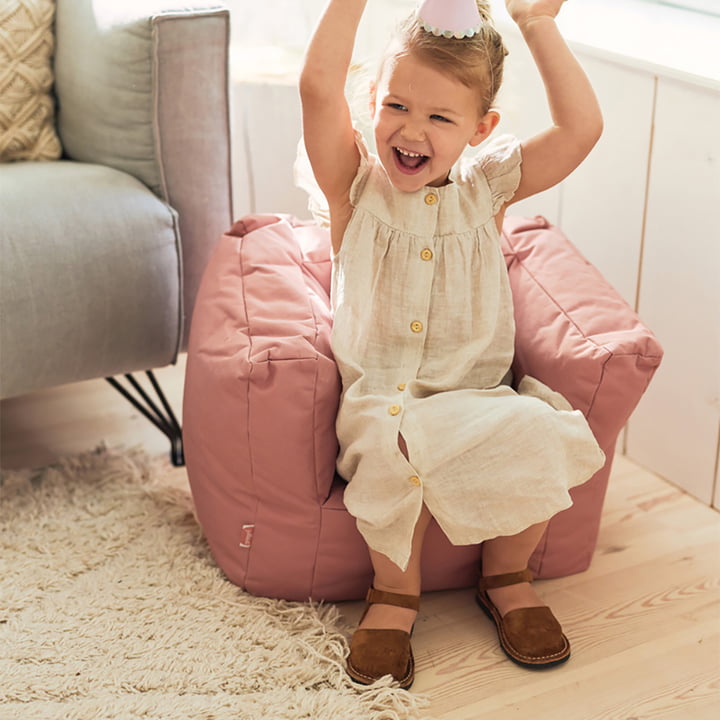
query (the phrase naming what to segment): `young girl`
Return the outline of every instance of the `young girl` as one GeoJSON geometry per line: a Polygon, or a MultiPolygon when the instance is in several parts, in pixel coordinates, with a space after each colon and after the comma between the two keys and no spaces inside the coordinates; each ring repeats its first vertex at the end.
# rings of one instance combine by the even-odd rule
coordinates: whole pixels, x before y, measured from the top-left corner
{"type": "Polygon", "coordinates": [[[508,205],[559,183],[584,159],[601,134],[602,119],[592,88],[558,31],[554,20],[564,0],[505,0],[510,14],[523,33],[545,84],[554,125],[522,143],[503,135],[466,163],[457,163],[467,146],[477,146],[491,135],[500,118],[492,106],[501,81],[505,48],[492,23],[487,2],[471,0],[428,0],[402,26],[382,61],[370,98],[377,155],[371,155],[353,125],[344,90],[356,32],[367,0],[330,0],[311,41],[300,81],[305,145],[316,180],[329,204],[333,253],[333,350],[344,386],[337,424],[339,443],[338,471],[348,482],[344,500],[369,548],[375,576],[366,611],[352,639],[347,667],[353,680],[368,684],[389,673],[406,689],[415,677],[410,635],[419,605],[421,541],[432,516],[454,544],[484,543],[477,600],[496,625],[502,647],[513,661],[532,668],[565,662],[571,650],[560,625],[532,588],[527,563],[551,516],[571,504],[568,489],[589,479],[605,460],[585,420],[563,398],[532,378],[524,377],[515,392],[507,383],[514,347],[513,305],[498,234],[508,205]]]}

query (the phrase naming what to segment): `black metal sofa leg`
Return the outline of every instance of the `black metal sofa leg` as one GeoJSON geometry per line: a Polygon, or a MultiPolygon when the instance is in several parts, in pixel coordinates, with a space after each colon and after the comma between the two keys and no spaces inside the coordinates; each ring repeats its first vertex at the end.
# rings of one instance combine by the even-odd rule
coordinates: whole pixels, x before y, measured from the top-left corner
{"type": "Polygon", "coordinates": [[[160,401],[162,409],[155,403],[134,377],[131,373],[124,376],[131,387],[127,389],[115,377],[106,377],[107,382],[114,388],[165,435],[170,440],[170,456],[172,464],[177,467],[185,466],[182,435],[182,430],[161,388],[152,371],[146,371],[147,376],[157,397],[160,401]],[[130,390],[134,390],[138,397],[133,396],[130,390]]]}

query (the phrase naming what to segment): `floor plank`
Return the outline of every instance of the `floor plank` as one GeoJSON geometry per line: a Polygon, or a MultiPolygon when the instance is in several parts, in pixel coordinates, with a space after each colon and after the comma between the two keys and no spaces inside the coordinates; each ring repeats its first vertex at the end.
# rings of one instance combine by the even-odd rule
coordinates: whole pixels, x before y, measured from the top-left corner
{"type": "MultiPolygon", "coordinates": [[[[426,694],[432,702],[428,712],[434,720],[541,720],[566,716],[572,720],[707,720],[715,717],[720,706],[720,514],[621,456],[615,460],[594,561],[588,571],[571,577],[538,582],[539,591],[561,619],[574,647],[569,663],[551,671],[529,672],[510,663],[499,648],[493,626],[475,605],[473,589],[431,593],[425,595],[412,642],[418,666],[414,692],[426,694]]],[[[39,466],[104,443],[112,446],[141,444],[154,454],[168,453],[167,440],[103,380],[58,387],[0,403],[0,463],[3,468],[39,466]]],[[[161,371],[157,374],[180,418],[184,362],[161,371]]],[[[360,617],[364,604],[355,602],[339,605],[351,627],[360,617]]],[[[180,485],[187,485],[184,470],[177,470],[172,478],[180,485]]]]}

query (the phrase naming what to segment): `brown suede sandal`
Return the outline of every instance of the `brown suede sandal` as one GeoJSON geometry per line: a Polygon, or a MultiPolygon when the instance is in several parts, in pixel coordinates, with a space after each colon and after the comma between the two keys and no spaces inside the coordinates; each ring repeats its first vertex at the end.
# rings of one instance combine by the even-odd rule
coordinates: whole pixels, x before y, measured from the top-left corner
{"type": "Polygon", "coordinates": [[[570,644],[561,627],[548,606],[523,608],[512,610],[502,616],[487,594],[488,590],[526,582],[532,582],[532,573],[527,569],[519,572],[483,577],[479,581],[476,599],[481,608],[496,625],[500,645],[508,657],[517,664],[527,668],[538,669],[551,667],[567,661],[570,655],[570,644]]]}
{"type": "MultiPolygon", "coordinates": [[[[386,675],[390,675],[399,682],[401,689],[409,689],[414,680],[414,659],[410,642],[410,633],[397,629],[357,629],[351,640],[349,655],[347,661],[347,672],[352,679],[359,683],[369,685],[386,675]]],[[[386,592],[369,588],[366,599],[368,607],[373,604],[383,604],[406,608],[417,611],[419,609],[420,597],[386,592]]],[[[360,621],[361,622],[367,612],[367,608],[360,621]]]]}

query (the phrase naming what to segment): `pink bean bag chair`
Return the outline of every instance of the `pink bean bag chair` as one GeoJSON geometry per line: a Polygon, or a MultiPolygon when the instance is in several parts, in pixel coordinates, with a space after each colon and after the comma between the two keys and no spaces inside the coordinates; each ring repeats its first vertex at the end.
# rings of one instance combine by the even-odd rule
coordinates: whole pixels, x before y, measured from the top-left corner
{"type": "MultiPolygon", "coordinates": [[[[335,474],[337,443],[333,425],[341,389],[330,346],[331,326],[329,236],[324,229],[286,216],[264,215],[240,219],[219,242],[204,274],[195,306],[189,342],[184,405],[184,438],[187,467],[197,514],[216,561],[230,580],[253,594],[286,599],[338,601],[363,598],[373,575],[367,549],[343,503],[344,481],[335,474]]],[[[572,490],[574,505],[553,518],[530,563],[536,577],[555,577],[580,572],[589,566],[596,543],[603,501],[617,438],[663,357],[660,345],[631,308],[557,229],[540,217],[534,219],[510,218],[505,223],[503,241],[514,298],[517,332],[514,378],[530,374],[564,395],[588,420],[608,461],[589,482],[572,490]]],[[[425,591],[464,587],[476,583],[480,546],[452,546],[433,522],[425,539],[423,579],[425,591]]]]}

